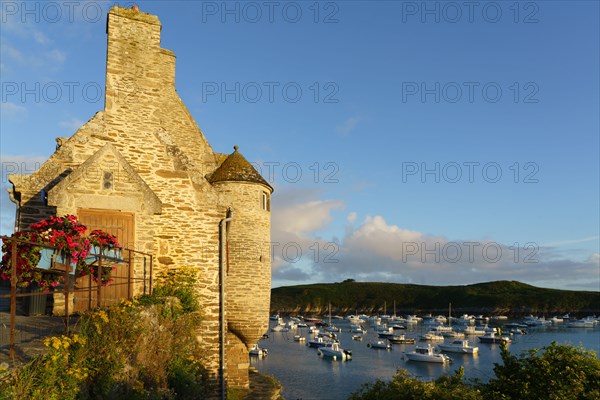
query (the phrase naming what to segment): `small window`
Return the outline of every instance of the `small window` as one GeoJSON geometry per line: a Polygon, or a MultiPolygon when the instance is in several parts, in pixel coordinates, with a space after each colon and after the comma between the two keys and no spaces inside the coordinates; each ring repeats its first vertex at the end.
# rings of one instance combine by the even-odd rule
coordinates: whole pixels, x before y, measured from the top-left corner
{"type": "Polygon", "coordinates": [[[113,189],[113,173],[109,171],[104,171],[103,176],[103,181],[102,188],[105,190],[109,190],[113,189]]]}
{"type": "Polygon", "coordinates": [[[270,211],[270,201],[269,194],[265,192],[262,192],[261,201],[261,205],[263,210],[270,211]]]}

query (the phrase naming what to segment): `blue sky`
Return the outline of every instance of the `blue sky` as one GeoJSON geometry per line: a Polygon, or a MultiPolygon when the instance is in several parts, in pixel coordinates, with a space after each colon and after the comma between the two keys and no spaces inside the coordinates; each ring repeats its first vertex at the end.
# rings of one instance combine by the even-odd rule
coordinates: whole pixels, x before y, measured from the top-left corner
{"type": "MultiPolygon", "coordinates": [[[[162,46],[177,54],[176,88],[215,151],[229,153],[235,143],[276,188],[273,200],[273,286],[347,279],[434,284],[460,284],[509,278],[544,287],[600,290],[599,139],[599,3],[594,1],[398,2],[387,1],[265,2],[138,1],[141,11],[158,15],[162,23],[162,46]]],[[[110,5],[132,6],[133,2],[97,1],[69,2],[2,2],[0,67],[2,83],[0,153],[2,158],[1,233],[10,233],[15,210],[5,194],[7,172],[32,170],[53,152],[55,137],[68,136],[103,107],[106,46],[105,21],[110,5]]]]}

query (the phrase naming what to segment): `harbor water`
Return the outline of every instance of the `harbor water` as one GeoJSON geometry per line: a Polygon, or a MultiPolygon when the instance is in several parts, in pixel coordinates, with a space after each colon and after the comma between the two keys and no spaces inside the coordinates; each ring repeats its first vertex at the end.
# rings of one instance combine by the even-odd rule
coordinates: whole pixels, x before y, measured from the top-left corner
{"type": "MultiPolygon", "coordinates": [[[[404,360],[403,353],[414,350],[415,345],[391,345],[393,350],[376,349],[366,346],[378,339],[374,328],[364,323],[367,333],[363,335],[363,341],[353,341],[349,322],[345,320],[333,320],[334,325],[342,329],[337,335],[342,349],[352,350],[352,361],[337,361],[319,358],[317,350],[306,345],[311,336],[308,328],[299,328],[284,332],[268,332],[269,337],[261,340],[258,346],[268,349],[268,357],[251,357],[250,364],[263,374],[274,376],[284,386],[283,395],[286,400],[332,400],[345,399],[364,384],[379,379],[390,379],[399,368],[407,369],[412,376],[427,380],[434,379],[444,374],[452,374],[463,365],[466,378],[476,378],[486,381],[494,376],[493,371],[494,363],[501,363],[500,345],[480,343],[476,336],[467,337],[470,344],[480,347],[478,355],[447,353],[454,361],[447,365],[404,360]],[[294,334],[306,337],[307,342],[294,342],[294,334]]],[[[600,328],[598,324],[591,328],[571,328],[562,323],[552,325],[527,328],[528,335],[511,335],[512,342],[508,346],[512,354],[519,354],[532,348],[542,348],[554,341],[561,344],[581,345],[587,350],[600,351],[600,328]]],[[[407,325],[405,330],[395,330],[395,334],[417,338],[416,345],[426,345],[427,342],[418,341],[418,336],[430,330],[428,326],[420,323],[415,325],[407,325]]],[[[446,337],[445,342],[453,340],[446,337]]]]}

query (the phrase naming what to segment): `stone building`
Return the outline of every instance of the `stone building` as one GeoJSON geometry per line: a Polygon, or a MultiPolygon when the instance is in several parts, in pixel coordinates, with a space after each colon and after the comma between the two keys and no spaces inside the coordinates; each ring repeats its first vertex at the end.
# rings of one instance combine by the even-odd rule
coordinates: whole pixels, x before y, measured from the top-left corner
{"type": "MultiPolygon", "coordinates": [[[[154,273],[161,269],[191,266],[200,269],[202,282],[197,289],[203,300],[204,323],[199,338],[209,351],[209,369],[216,375],[219,369],[219,224],[233,209],[233,219],[227,223],[228,237],[225,316],[227,329],[225,356],[228,387],[248,387],[248,349],[259,340],[268,327],[271,276],[270,241],[270,197],[273,190],[236,148],[230,155],[216,153],[210,146],[175,90],[175,54],[160,46],[161,24],[157,16],[115,6],[109,11],[107,27],[108,40],[104,110],[98,112],[69,138],[58,138],[55,153],[32,175],[10,175],[11,198],[17,205],[16,227],[22,229],[50,215],[77,214],[85,225],[116,233],[123,246],[154,255],[154,273]]],[[[143,273],[140,262],[133,262],[132,273],[138,277],[143,273]]],[[[60,304],[55,302],[55,312],[60,312],[60,304]]],[[[134,294],[140,292],[141,287],[133,287],[134,294]]]]}

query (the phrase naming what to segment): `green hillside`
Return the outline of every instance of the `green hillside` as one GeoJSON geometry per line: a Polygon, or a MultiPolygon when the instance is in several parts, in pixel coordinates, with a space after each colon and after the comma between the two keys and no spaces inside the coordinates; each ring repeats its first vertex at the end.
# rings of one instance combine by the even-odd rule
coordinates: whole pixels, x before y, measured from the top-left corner
{"type": "Polygon", "coordinates": [[[271,313],[324,313],[331,302],[333,312],[337,314],[383,312],[385,303],[389,314],[393,313],[393,303],[396,303],[397,314],[419,312],[446,312],[451,302],[454,316],[463,312],[480,313],[509,314],[540,313],[549,314],[570,312],[575,313],[598,313],[600,309],[600,292],[562,290],[541,288],[515,281],[499,281],[457,286],[432,286],[408,284],[344,281],[340,283],[316,284],[272,288],[271,313]]]}

